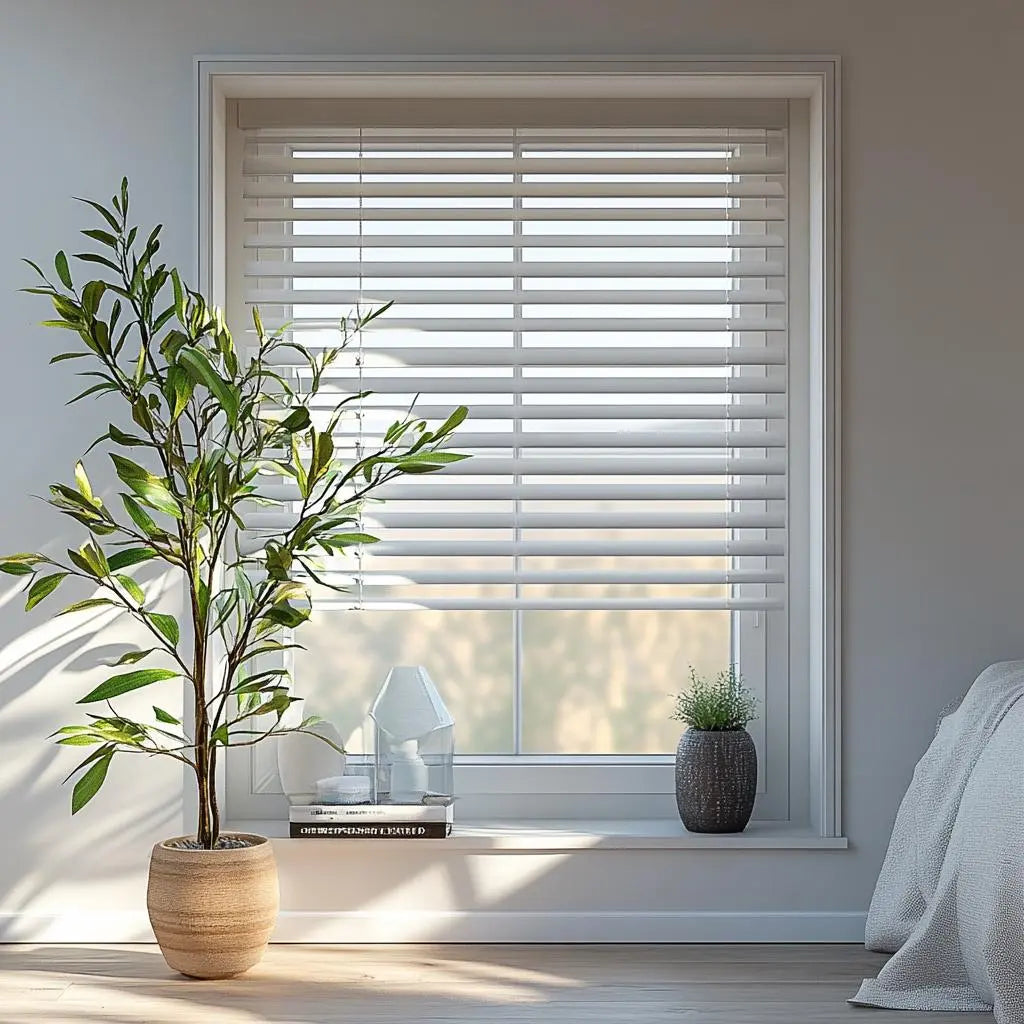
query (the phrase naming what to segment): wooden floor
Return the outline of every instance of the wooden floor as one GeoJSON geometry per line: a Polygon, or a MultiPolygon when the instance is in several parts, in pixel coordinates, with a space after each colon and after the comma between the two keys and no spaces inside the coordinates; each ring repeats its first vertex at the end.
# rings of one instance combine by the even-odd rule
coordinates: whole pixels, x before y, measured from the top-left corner
{"type": "Polygon", "coordinates": [[[155,946],[44,946],[0,945],[0,1020],[5,1024],[252,1024],[302,1024],[398,1022],[541,1022],[604,1024],[833,1024],[840,1021],[867,1024],[968,1024],[992,1020],[987,1015],[908,1013],[853,1008],[845,1004],[863,977],[875,974],[886,958],[853,946],[828,945],[638,946],[273,946],[264,963],[243,978],[227,982],[192,982],[168,970],[155,946]]]}

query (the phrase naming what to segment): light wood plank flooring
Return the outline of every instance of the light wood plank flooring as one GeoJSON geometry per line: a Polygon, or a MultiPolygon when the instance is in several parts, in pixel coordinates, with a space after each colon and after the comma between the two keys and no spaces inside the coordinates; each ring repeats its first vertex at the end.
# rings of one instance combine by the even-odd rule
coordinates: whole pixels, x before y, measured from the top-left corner
{"type": "Polygon", "coordinates": [[[165,967],[156,946],[0,945],[0,1021],[7,1024],[314,1024],[394,1022],[517,1022],[571,1024],[835,1024],[970,1024],[992,1020],[986,1015],[907,1013],[852,1008],[845,1003],[863,977],[875,974],[886,958],[849,945],[696,945],[344,946],[273,946],[263,964],[242,978],[227,982],[197,982],[181,978],[165,967]]]}

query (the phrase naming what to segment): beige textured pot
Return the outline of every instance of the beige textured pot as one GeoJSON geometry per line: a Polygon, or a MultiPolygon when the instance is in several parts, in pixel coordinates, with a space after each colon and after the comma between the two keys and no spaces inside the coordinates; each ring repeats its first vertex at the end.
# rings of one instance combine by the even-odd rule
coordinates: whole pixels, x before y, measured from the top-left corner
{"type": "Polygon", "coordinates": [[[180,849],[169,846],[173,839],[156,845],[151,855],[147,900],[150,921],[167,964],[184,975],[205,979],[227,978],[244,972],[261,960],[276,920],[279,904],[278,876],[271,843],[262,836],[237,833],[231,835],[255,842],[252,847],[212,851],[180,849]]]}

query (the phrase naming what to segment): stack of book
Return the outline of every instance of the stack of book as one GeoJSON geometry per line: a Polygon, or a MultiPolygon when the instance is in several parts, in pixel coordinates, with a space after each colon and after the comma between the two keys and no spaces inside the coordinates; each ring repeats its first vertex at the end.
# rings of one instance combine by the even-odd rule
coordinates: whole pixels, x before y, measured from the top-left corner
{"type": "Polygon", "coordinates": [[[292,805],[289,810],[290,837],[295,838],[385,839],[443,839],[451,835],[453,820],[453,803],[443,805],[405,804],[372,804],[350,805],[330,804],[292,805]]]}

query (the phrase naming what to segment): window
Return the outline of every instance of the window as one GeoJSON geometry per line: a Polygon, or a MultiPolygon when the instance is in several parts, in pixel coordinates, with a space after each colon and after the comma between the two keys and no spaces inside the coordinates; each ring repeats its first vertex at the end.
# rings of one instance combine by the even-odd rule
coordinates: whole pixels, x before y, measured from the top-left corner
{"type": "MultiPolygon", "coordinates": [[[[347,594],[320,593],[291,668],[308,709],[334,721],[357,751],[363,712],[392,664],[424,664],[456,717],[460,791],[473,815],[569,816],[656,816],[672,812],[670,762],[680,728],[667,715],[690,666],[712,672],[734,661],[763,702],[753,730],[760,755],[759,817],[789,819],[808,786],[807,656],[812,436],[810,312],[810,156],[807,102],[635,100],[597,102],[555,98],[546,101],[395,98],[231,102],[227,148],[227,298],[236,323],[257,303],[265,324],[284,325],[306,346],[336,345],[338,317],[393,300],[395,305],[350,347],[332,382],[341,394],[371,391],[335,439],[340,453],[364,450],[415,400],[417,413],[438,420],[460,403],[471,410],[452,447],[474,456],[440,474],[393,483],[384,504],[366,509],[365,527],[384,539],[329,571],[350,584],[347,594]]],[[[235,772],[231,813],[258,817],[275,788],[273,757],[258,747],[235,772]]]]}

